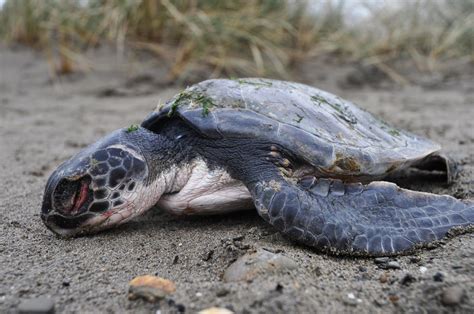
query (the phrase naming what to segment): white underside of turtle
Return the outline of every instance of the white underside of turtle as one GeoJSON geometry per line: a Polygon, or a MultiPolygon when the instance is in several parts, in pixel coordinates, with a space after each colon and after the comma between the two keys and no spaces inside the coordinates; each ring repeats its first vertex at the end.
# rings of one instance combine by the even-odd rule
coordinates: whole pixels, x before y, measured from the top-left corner
{"type": "MultiPolygon", "coordinates": [[[[156,205],[174,214],[180,215],[207,214],[220,214],[245,209],[251,209],[254,207],[252,198],[248,190],[242,182],[234,179],[223,169],[219,168],[211,170],[203,159],[197,159],[174,172],[175,181],[172,185],[176,192],[163,194],[156,205]]],[[[161,184],[161,177],[155,184],[161,184]]],[[[169,177],[174,177],[171,173],[169,177]]]]}

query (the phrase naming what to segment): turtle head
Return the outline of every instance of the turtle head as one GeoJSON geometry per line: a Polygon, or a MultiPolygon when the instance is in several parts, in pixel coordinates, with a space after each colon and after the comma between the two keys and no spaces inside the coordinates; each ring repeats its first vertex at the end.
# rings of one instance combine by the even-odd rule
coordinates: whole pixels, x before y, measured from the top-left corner
{"type": "Polygon", "coordinates": [[[149,195],[145,190],[149,179],[149,172],[148,157],[143,146],[148,141],[149,132],[140,127],[117,130],[84,149],[58,167],[51,175],[46,185],[41,212],[41,218],[49,229],[58,234],[65,236],[88,233],[108,228],[126,221],[146,210],[153,205],[149,195]]]}

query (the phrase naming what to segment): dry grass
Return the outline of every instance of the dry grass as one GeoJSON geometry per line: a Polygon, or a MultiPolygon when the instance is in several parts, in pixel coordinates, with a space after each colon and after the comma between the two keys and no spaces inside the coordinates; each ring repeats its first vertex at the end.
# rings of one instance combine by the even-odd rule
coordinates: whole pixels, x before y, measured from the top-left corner
{"type": "MultiPolygon", "coordinates": [[[[211,76],[254,75],[278,75],[284,77],[289,66],[303,58],[329,53],[347,60],[376,64],[384,71],[392,71],[385,63],[398,58],[410,58],[420,70],[431,70],[439,63],[452,58],[465,58],[469,62],[473,62],[474,20],[474,0],[418,0],[408,1],[402,6],[365,6],[370,13],[366,18],[356,23],[348,23],[344,13],[346,9],[343,1],[318,1],[316,7],[314,1],[268,0],[236,0],[230,1],[208,0],[98,0],[81,1],[66,0],[7,0],[0,14],[0,36],[9,43],[26,45],[44,50],[56,74],[65,74],[85,67],[83,52],[89,48],[104,44],[114,44],[119,54],[130,48],[150,51],[172,65],[169,72],[169,80],[186,77],[189,73],[203,66],[211,70],[211,76]]],[[[391,73],[392,78],[396,79],[396,73],[391,73]]]]}

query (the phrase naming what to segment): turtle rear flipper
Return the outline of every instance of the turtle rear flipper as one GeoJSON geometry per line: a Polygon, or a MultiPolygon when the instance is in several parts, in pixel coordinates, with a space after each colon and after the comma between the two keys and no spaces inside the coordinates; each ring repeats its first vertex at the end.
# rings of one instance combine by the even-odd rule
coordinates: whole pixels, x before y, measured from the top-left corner
{"type": "Polygon", "coordinates": [[[357,184],[346,184],[339,180],[319,179],[307,177],[294,184],[287,181],[275,173],[272,180],[251,183],[249,189],[253,195],[256,208],[261,216],[284,234],[297,241],[316,248],[336,253],[358,255],[391,255],[403,253],[439,240],[447,236],[449,232],[455,230],[464,231],[474,225],[474,202],[458,200],[450,196],[411,191],[403,189],[392,183],[377,181],[367,185],[357,184]]]}
{"type": "Polygon", "coordinates": [[[421,170],[436,171],[440,171],[446,173],[446,183],[451,184],[456,178],[459,172],[456,163],[453,159],[442,153],[434,153],[424,158],[415,164],[414,163],[413,167],[421,170]]]}

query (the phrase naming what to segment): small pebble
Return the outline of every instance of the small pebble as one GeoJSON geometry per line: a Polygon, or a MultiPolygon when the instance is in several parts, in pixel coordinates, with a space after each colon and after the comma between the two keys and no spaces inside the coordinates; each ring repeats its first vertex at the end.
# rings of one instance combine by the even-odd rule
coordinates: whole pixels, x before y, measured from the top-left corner
{"type": "Polygon", "coordinates": [[[251,281],[261,274],[266,277],[270,274],[285,272],[290,271],[288,270],[299,268],[295,261],[281,254],[276,254],[260,249],[255,252],[246,254],[239,258],[226,269],[223,278],[225,282],[246,281],[251,281]]]}
{"type": "Polygon", "coordinates": [[[221,289],[216,292],[216,296],[221,297],[223,297],[229,294],[230,291],[228,289],[224,288],[221,289]]]}
{"type": "Polygon", "coordinates": [[[410,262],[413,263],[419,263],[421,261],[421,257],[417,256],[414,256],[410,257],[410,262]]]}
{"type": "Polygon", "coordinates": [[[390,294],[389,297],[388,297],[391,302],[395,304],[396,303],[400,300],[400,297],[398,295],[394,294],[390,294]]]}
{"type": "Polygon", "coordinates": [[[345,298],[344,300],[343,298],[343,303],[347,305],[355,306],[357,305],[357,301],[353,299],[349,299],[345,298]]]}
{"type": "Polygon", "coordinates": [[[244,239],[246,237],[243,235],[239,235],[237,236],[232,238],[233,241],[240,241],[244,239]]]}
{"type": "Polygon", "coordinates": [[[379,299],[375,299],[374,302],[376,305],[381,306],[379,307],[385,306],[389,304],[387,300],[384,298],[377,298],[379,299]]]}
{"type": "Polygon", "coordinates": [[[362,302],[362,300],[358,298],[357,299],[353,293],[348,293],[346,297],[342,299],[343,303],[347,305],[355,306],[360,303],[362,302]]]}
{"type": "Polygon", "coordinates": [[[437,273],[433,275],[433,280],[437,282],[442,282],[444,281],[444,277],[445,277],[443,273],[441,272],[437,272],[437,273]]]}
{"type": "Polygon", "coordinates": [[[251,228],[247,230],[247,233],[251,234],[255,234],[258,233],[259,229],[256,227],[251,227],[251,228]]]}
{"type": "Polygon", "coordinates": [[[388,269],[401,269],[401,268],[400,264],[396,261],[389,261],[386,265],[385,267],[388,269]]]}
{"type": "Polygon", "coordinates": [[[210,307],[212,308],[209,308],[199,311],[198,314],[232,314],[235,313],[226,308],[214,307],[210,307]]]}
{"type": "Polygon", "coordinates": [[[441,303],[446,306],[455,306],[462,302],[461,301],[464,295],[464,291],[463,289],[459,287],[454,286],[452,287],[446,288],[443,292],[441,298],[441,303]]]}
{"type": "Polygon", "coordinates": [[[278,283],[275,288],[275,291],[282,292],[284,288],[284,286],[279,283],[278,283]]]}
{"type": "Polygon", "coordinates": [[[313,271],[316,276],[318,277],[322,275],[322,272],[320,267],[318,266],[316,266],[313,271]]]}
{"type": "Polygon", "coordinates": [[[397,261],[393,260],[391,260],[387,257],[380,257],[374,259],[374,263],[378,265],[379,268],[384,269],[399,269],[401,268],[399,263],[397,261]]]}
{"type": "Polygon", "coordinates": [[[129,299],[133,300],[141,298],[149,302],[155,302],[163,298],[167,295],[171,294],[176,291],[176,286],[172,281],[158,277],[149,275],[145,275],[143,276],[139,276],[135,278],[129,282],[129,299]]]}
{"type": "Polygon", "coordinates": [[[18,313],[23,314],[49,314],[54,313],[54,302],[50,298],[44,297],[40,297],[36,298],[25,300],[20,303],[18,307],[18,313]]]}
{"type": "Polygon", "coordinates": [[[378,257],[374,259],[374,263],[377,264],[384,264],[389,262],[389,258],[387,257],[378,257]]]}
{"type": "Polygon", "coordinates": [[[364,272],[363,274],[362,272],[361,279],[366,280],[370,280],[372,278],[370,274],[368,272],[364,272]]]}
{"type": "Polygon", "coordinates": [[[416,278],[412,275],[409,273],[407,273],[401,280],[401,284],[404,285],[408,286],[412,283],[416,281],[416,278]]]}
{"type": "Polygon", "coordinates": [[[379,281],[382,283],[386,283],[388,281],[388,277],[386,273],[382,273],[379,278],[379,281]]]}
{"type": "Polygon", "coordinates": [[[284,253],[284,250],[277,248],[266,247],[262,247],[263,250],[273,253],[277,254],[278,253],[284,253]]]}
{"type": "Polygon", "coordinates": [[[178,303],[177,305],[176,303],[176,308],[179,313],[184,313],[186,311],[186,307],[182,304],[178,303]]]}
{"type": "Polygon", "coordinates": [[[422,274],[426,272],[427,271],[427,267],[423,266],[422,265],[419,269],[419,270],[422,274]]]}
{"type": "Polygon", "coordinates": [[[359,266],[359,271],[362,272],[366,272],[367,271],[367,267],[363,266],[359,266]]]}
{"type": "Polygon", "coordinates": [[[214,250],[212,250],[208,251],[203,257],[202,260],[207,261],[211,260],[214,254],[214,250]]]}

